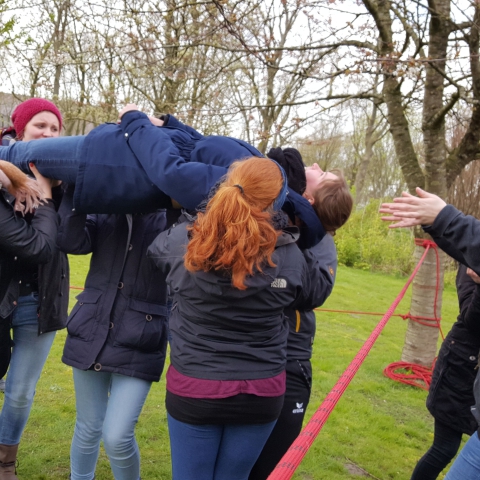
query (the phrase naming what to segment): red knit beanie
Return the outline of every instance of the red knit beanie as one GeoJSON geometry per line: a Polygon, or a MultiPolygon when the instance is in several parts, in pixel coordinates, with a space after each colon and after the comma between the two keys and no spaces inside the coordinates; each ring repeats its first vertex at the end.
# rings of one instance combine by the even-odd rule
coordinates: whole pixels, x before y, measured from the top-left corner
{"type": "Polygon", "coordinates": [[[19,136],[23,135],[24,130],[28,122],[37,114],[43,111],[48,111],[56,115],[59,121],[60,131],[62,127],[62,116],[55,104],[45,99],[39,98],[32,98],[23,102],[16,107],[11,117],[16,134],[19,136]]]}

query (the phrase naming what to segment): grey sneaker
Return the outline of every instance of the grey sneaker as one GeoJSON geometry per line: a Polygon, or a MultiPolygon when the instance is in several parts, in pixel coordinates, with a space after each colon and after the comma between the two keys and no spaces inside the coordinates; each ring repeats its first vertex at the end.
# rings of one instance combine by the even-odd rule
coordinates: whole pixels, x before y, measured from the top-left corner
{"type": "Polygon", "coordinates": [[[0,391],[3,392],[5,391],[5,379],[3,378],[1,379],[0,380],[0,391]]]}

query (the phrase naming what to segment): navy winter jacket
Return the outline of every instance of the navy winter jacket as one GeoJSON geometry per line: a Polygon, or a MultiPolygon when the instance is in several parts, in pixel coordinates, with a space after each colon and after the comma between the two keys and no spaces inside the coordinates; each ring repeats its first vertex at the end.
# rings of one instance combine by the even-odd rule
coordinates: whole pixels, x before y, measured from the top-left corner
{"type": "Polygon", "coordinates": [[[296,236],[285,232],[277,242],[277,247],[272,257],[275,267],[265,266],[262,272],[245,278],[246,290],[240,290],[233,287],[229,275],[216,271],[190,273],[185,269],[183,259],[188,241],[186,224],[183,223],[159,236],[148,250],[148,254],[159,268],[168,273],[167,279],[174,301],[169,322],[171,335],[171,364],[182,374],[195,378],[219,380],[243,380],[269,378],[278,375],[285,369],[288,328],[284,308],[309,295],[311,282],[303,255],[295,244],[296,236]]]}
{"type": "Polygon", "coordinates": [[[59,246],[66,252],[74,254],[93,253],[84,291],[77,296],[77,301],[67,321],[68,334],[62,359],[66,364],[82,370],[93,369],[97,371],[112,372],[135,377],[150,381],[158,381],[164,366],[167,337],[167,317],[165,277],[146,256],[147,247],[167,225],[165,211],[140,215],[83,215],[72,211],[72,194],[68,190],[60,208],[61,222],[58,239],[59,246]]]}
{"type": "MultiPolygon", "coordinates": [[[[187,209],[194,209],[208,194],[217,181],[226,174],[229,166],[236,160],[252,156],[263,156],[259,151],[244,141],[224,136],[204,136],[170,116],[165,117],[165,127],[155,127],[143,112],[134,111],[125,113],[120,124],[103,124],[92,131],[85,138],[81,154],[81,162],[75,190],[74,204],[77,211],[85,213],[104,213],[145,212],[145,202],[150,203],[153,211],[158,208],[171,206],[170,196],[187,209]]],[[[301,196],[291,190],[288,195],[284,208],[291,218],[296,215],[305,223],[301,241],[306,249],[319,242],[325,233],[319,220],[310,204],[301,196]]]]}

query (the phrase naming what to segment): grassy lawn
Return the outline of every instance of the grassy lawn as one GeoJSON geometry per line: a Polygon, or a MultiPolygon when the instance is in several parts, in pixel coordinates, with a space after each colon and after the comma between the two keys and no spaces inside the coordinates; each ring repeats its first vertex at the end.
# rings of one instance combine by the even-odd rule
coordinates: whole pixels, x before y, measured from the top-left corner
{"type": "MultiPolygon", "coordinates": [[[[293,477],[298,480],[397,479],[409,479],[415,464],[430,445],[433,438],[433,421],[425,407],[426,391],[397,383],[383,376],[383,367],[400,358],[407,323],[397,317],[392,317],[358,373],[330,417],[316,441],[293,477]]],[[[66,332],[62,331],[58,334],[39,383],[31,415],[20,446],[18,474],[21,480],[46,480],[67,479],[69,471],[69,451],[75,416],[74,396],[71,370],[60,361],[66,332]]],[[[373,316],[322,312],[317,314],[317,332],[313,360],[314,380],[312,396],[306,418],[309,419],[381,318],[373,316]]],[[[324,308],[384,312],[393,301],[407,279],[344,268],[339,268],[336,288],[324,308]]],[[[153,385],[137,427],[137,436],[142,456],[142,480],[170,480],[169,446],[164,403],[165,386],[163,381],[153,385]]],[[[448,286],[444,294],[442,317],[444,330],[448,331],[457,314],[458,305],[455,290],[448,286]]],[[[87,266],[85,257],[72,257],[71,265],[73,286],[82,286],[87,266]]],[[[102,450],[97,468],[96,480],[108,480],[113,479],[106,456],[102,450]]],[[[397,309],[397,313],[407,313],[409,305],[409,294],[397,309]]],[[[72,303],[78,291],[72,290],[72,303]]]]}

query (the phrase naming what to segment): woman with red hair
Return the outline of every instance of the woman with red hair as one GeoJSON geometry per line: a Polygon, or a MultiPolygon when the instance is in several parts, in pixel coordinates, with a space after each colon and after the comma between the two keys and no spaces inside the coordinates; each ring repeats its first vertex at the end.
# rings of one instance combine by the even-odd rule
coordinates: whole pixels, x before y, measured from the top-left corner
{"type": "Polygon", "coordinates": [[[166,398],[174,480],[246,479],[273,428],[282,408],[285,389],[286,346],[288,326],[283,310],[308,295],[310,282],[304,257],[294,242],[299,238],[295,227],[288,228],[285,216],[280,210],[287,192],[285,173],[277,163],[269,159],[253,157],[231,166],[225,179],[192,224],[182,224],[160,235],[149,248],[149,255],[159,267],[168,274],[167,279],[173,298],[172,312],[169,322],[171,334],[171,364],[167,373],[167,393],[166,398]]]}

